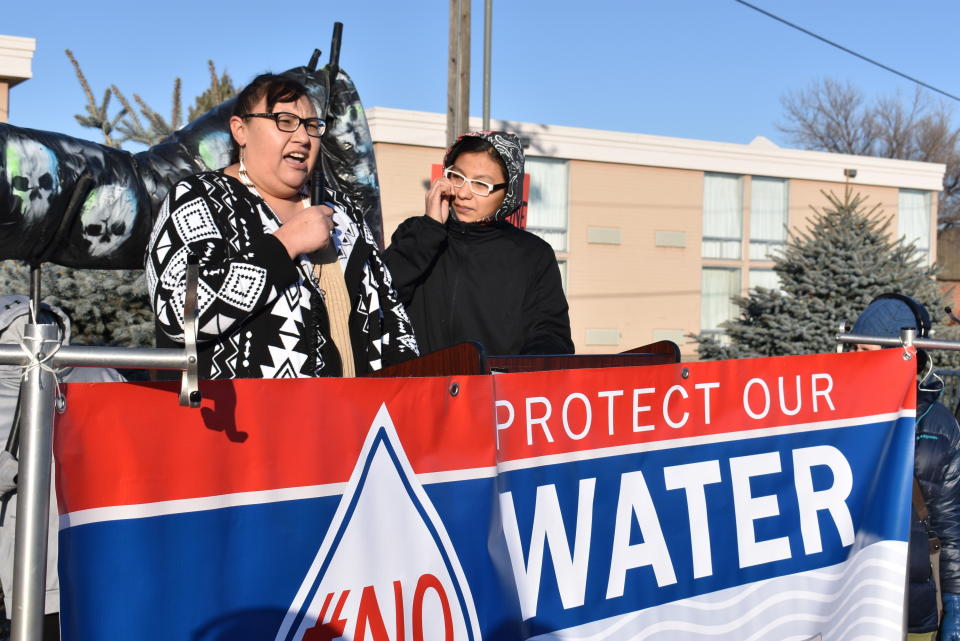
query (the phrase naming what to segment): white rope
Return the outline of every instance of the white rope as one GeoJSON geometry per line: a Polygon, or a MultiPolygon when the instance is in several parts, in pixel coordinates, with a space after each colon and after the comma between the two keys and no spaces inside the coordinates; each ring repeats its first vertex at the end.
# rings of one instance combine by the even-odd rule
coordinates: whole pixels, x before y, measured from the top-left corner
{"type": "Polygon", "coordinates": [[[55,405],[58,411],[62,413],[65,403],[60,386],[61,381],[57,370],[49,363],[62,346],[61,338],[47,339],[24,336],[20,344],[21,349],[30,359],[28,363],[22,367],[20,378],[21,384],[30,373],[36,370],[46,371],[52,375],[55,383],[55,405]],[[54,348],[49,352],[44,354],[42,358],[38,358],[37,353],[42,352],[47,343],[53,344],[54,348]],[[40,348],[35,352],[30,350],[26,343],[40,341],[40,348]]]}

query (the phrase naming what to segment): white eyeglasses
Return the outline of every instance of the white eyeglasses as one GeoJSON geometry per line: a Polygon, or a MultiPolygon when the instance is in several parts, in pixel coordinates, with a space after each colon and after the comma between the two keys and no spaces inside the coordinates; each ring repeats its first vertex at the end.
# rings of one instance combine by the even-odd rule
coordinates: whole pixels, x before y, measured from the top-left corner
{"type": "Polygon", "coordinates": [[[492,184],[478,180],[468,178],[450,168],[444,169],[444,176],[451,184],[456,189],[462,188],[465,184],[469,184],[469,188],[473,194],[484,197],[489,195],[495,191],[506,187],[508,183],[492,184]]]}

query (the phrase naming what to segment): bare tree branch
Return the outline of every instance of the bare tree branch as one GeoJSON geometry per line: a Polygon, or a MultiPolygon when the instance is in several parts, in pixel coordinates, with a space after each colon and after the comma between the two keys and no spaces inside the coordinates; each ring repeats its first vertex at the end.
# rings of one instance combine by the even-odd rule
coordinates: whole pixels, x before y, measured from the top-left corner
{"type": "Polygon", "coordinates": [[[872,114],[864,106],[864,98],[861,91],[852,85],[828,79],[813,85],[807,90],[788,94],[781,99],[787,115],[787,123],[778,125],[781,130],[789,134],[794,142],[804,147],[860,155],[869,155],[875,139],[875,125],[872,114]]]}
{"type": "Polygon", "coordinates": [[[960,129],[954,126],[954,112],[941,101],[936,101],[919,88],[906,100],[900,93],[880,98],[868,104],[862,91],[854,85],[827,78],[812,84],[805,89],[785,95],[781,100],[786,121],[777,125],[780,130],[789,135],[792,143],[804,148],[841,153],[942,163],[946,165],[943,189],[940,194],[938,218],[942,226],[960,225],[960,129]]]}

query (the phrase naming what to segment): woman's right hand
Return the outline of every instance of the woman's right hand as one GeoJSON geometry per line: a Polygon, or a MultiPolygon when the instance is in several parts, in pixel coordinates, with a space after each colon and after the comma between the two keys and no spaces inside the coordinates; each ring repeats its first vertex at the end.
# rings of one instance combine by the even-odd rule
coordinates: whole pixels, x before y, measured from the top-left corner
{"type": "Polygon", "coordinates": [[[452,186],[446,178],[440,177],[432,183],[425,196],[426,215],[444,225],[449,215],[449,209],[454,197],[454,190],[452,186]]]}
{"type": "Polygon", "coordinates": [[[333,227],[332,217],[333,211],[330,207],[323,205],[309,207],[295,213],[283,223],[273,235],[284,245],[291,259],[295,259],[299,254],[307,254],[325,248],[330,244],[333,227]]]}

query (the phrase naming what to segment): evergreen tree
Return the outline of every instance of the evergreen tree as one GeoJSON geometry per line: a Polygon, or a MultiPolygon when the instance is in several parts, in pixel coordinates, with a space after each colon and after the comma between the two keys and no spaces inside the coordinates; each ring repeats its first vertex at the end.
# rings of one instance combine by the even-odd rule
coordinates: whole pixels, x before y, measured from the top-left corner
{"type": "MultiPolygon", "coordinates": [[[[829,352],[836,349],[835,335],[842,321],[853,322],[873,298],[883,293],[898,292],[912,296],[925,305],[930,313],[936,330],[943,315],[940,293],[934,279],[935,269],[928,266],[925,254],[919,252],[914,244],[890,238],[891,217],[883,216],[877,204],[868,209],[865,197],[847,186],[842,197],[824,192],[828,205],[818,209],[805,231],[791,231],[784,249],[774,257],[774,270],[780,278],[781,291],[755,287],[747,296],[733,299],[740,312],[739,317],[722,324],[727,340],[706,334],[694,335],[701,359],[707,360],[829,352]]],[[[943,352],[936,355],[937,366],[946,366],[958,352],[943,352]]],[[[948,338],[958,331],[941,329],[937,337],[948,338]]]]}
{"type": "MultiPolygon", "coordinates": [[[[58,306],[72,319],[71,343],[89,345],[135,347],[154,347],[154,316],[149,304],[143,270],[76,270],[52,264],[43,264],[41,274],[41,296],[43,301],[58,306]]],[[[9,260],[0,262],[0,293],[30,295],[29,267],[18,261],[9,260]]]]}
{"type": "Polygon", "coordinates": [[[188,120],[192,121],[207,111],[233,97],[238,93],[229,75],[225,70],[218,78],[214,62],[209,59],[208,64],[211,80],[210,87],[197,97],[193,106],[189,109],[188,120]]]}
{"type": "Polygon", "coordinates": [[[86,109],[87,115],[75,114],[75,118],[81,126],[99,130],[104,139],[104,145],[112,147],[120,147],[120,141],[114,135],[114,131],[118,123],[127,113],[126,109],[121,109],[115,116],[110,116],[108,112],[112,94],[110,88],[106,89],[102,101],[98,103],[79,64],[71,50],[67,49],[65,53],[73,66],[79,82],[87,99],[86,109]]]}
{"type": "Polygon", "coordinates": [[[139,94],[133,94],[134,99],[147,123],[146,127],[137,115],[136,111],[126,97],[116,85],[112,85],[111,89],[124,108],[125,117],[115,128],[124,135],[120,142],[130,141],[149,146],[155,145],[181,127],[182,102],[181,97],[181,78],[175,78],[172,99],[171,118],[169,122],[147,104],[139,94]]]}
{"type": "MultiPolygon", "coordinates": [[[[78,61],[70,50],[66,50],[87,100],[85,107],[87,115],[75,115],[76,119],[82,126],[98,130],[103,137],[105,146],[119,147],[127,141],[150,146],[158,143],[183,125],[182,117],[181,78],[175,77],[171,100],[171,115],[169,121],[148,105],[139,94],[132,94],[139,111],[115,84],[105,90],[102,102],[97,102],[78,61]],[[114,116],[109,115],[110,99],[115,96],[122,107],[114,116]]],[[[230,76],[225,71],[218,78],[214,64],[211,59],[208,63],[211,80],[210,87],[198,96],[189,111],[188,120],[193,120],[215,106],[232,97],[237,93],[230,76]]]]}

